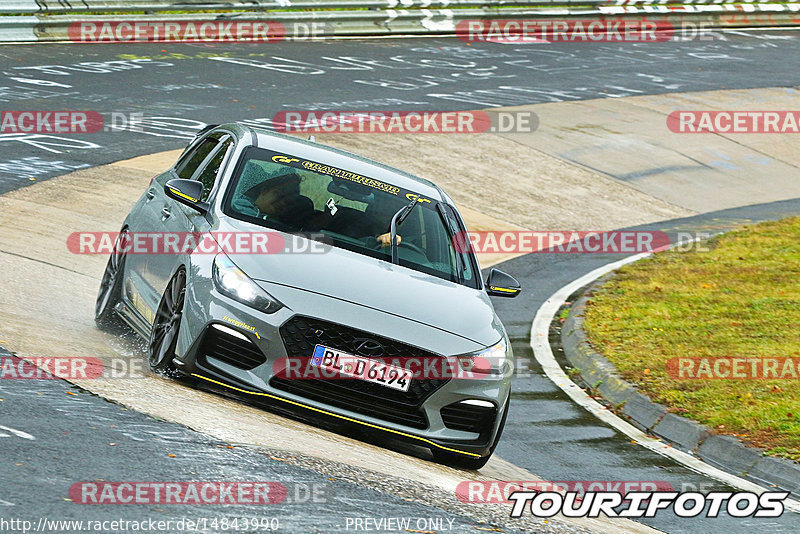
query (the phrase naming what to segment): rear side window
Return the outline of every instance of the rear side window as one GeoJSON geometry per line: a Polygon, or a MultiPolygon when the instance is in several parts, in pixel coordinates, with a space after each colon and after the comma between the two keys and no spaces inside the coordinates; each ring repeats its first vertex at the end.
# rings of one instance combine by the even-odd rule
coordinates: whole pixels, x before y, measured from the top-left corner
{"type": "Polygon", "coordinates": [[[197,169],[220,141],[214,136],[210,136],[201,142],[187,154],[183,158],[178,164],[176,168],[176,174],[183,179],[191,179],[197,169]]]}

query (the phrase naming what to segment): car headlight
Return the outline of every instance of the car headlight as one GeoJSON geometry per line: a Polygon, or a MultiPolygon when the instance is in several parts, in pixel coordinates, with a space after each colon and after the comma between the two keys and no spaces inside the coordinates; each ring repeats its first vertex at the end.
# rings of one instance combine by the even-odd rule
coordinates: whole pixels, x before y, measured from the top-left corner
{"type": "Polygon", "coordinates": [[[508,348],[505,340],[501,340],[499,343],[485,349],[469,354],[457,357],[460,369],[466,372],[470,372],[478,374],[497,375],[502,375],[506,370],[506,363],[508,355],[508,348]]]}
{"type": "Polygon", "coordinates": [[[273,313],[280,309],[283,305],[259,286],[234,264],[227,255],[220,253],[214,259],[212,270],[214,284],[219,292],[237,301],[267,313],[273,313]]]}

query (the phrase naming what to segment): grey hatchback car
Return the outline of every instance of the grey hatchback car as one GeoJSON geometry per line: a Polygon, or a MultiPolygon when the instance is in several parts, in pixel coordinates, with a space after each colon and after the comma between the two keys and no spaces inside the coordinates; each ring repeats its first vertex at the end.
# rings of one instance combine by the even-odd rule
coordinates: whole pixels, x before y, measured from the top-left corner
{"type": "Polygon", "coordinates": [[[433,183],[367,159],[313,142],[237,124],[208,126],[196,136],[172,168],[154,178],[125,220],[104,273],[94,315],[99,327],[110,328],[122,319],[148,342],[148,363],[152,370],[171,376],[183,375],[250,395],[308,418],[345,422],[430,451],[435,461],[477,470],[487,462],[499,440],[509,408],[512,353],[508,338],[488,296],[514,297],[521,291],[516,279],[494,268],[484,283],[462,219],[450,197],[433,183]]]}

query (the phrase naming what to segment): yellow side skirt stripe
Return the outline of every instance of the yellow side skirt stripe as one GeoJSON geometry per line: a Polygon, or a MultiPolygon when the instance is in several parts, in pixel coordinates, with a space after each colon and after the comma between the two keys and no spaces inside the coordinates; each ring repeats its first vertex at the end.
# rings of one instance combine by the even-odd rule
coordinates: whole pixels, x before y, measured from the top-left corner
{"type": "Polygon", "coordinates": [[[424,438],[392,429],[369,423],[331,412],[308,405],[266,393],[250,391],[233,386],[224,383],[201,375],[193,372],[192,376],[247,394],[266,397],[284,402],[354,423],[396,434],[421,441],[440,449],[473,457],[480,458],[479,454],[459,450],[443,446],[424,438]]]}

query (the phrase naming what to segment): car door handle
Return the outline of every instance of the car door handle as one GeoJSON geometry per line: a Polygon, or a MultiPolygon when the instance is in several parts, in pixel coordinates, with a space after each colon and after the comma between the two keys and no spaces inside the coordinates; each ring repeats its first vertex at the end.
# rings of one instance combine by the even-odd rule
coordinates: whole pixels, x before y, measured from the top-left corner
{"type": "Polygon", "coordinates": [[[149,189],[146,193],[146,197],[148,200],[148,201],[153,199],[155,196],[155,192],[153,189],[149,189]]]}
{"type": "Polygon", "coordinates": [[[167,218],[168,218],[171,216],[171,212],[169,208],[168,207],[164,207],[161,211],[162,217],[166,219],[167,218]]]}

